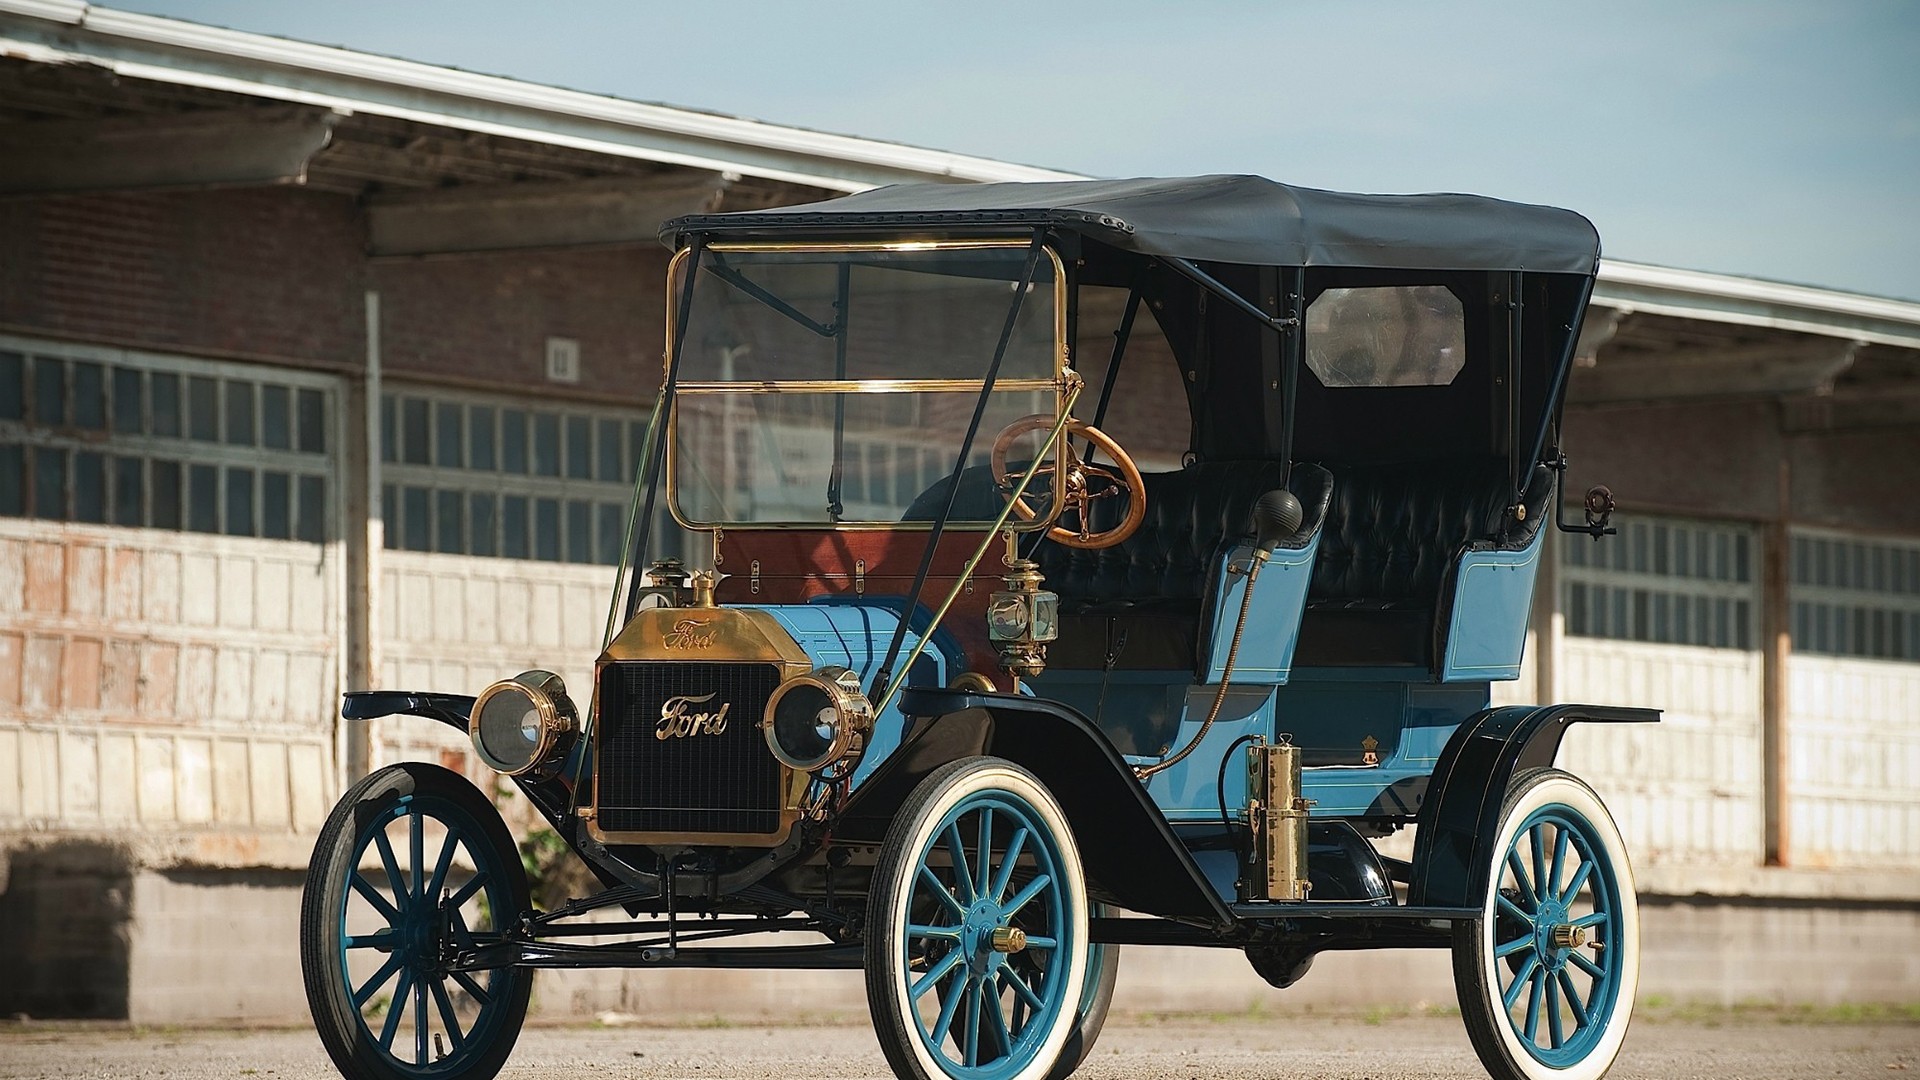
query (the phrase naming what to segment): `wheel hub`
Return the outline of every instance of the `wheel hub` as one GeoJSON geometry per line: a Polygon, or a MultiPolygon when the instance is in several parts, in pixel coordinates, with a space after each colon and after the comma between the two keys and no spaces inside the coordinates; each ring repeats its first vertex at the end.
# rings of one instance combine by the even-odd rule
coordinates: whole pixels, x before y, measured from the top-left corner
{"type": "Polygon", "coordinates": [[[1025,933],[1006,924],[1006,918],[999,905],[990,900],[982,899],[970,907],[962,927],[961,943],[969,968],[977,974],[985,974],[1004,962],[1007,955],[1025,948],[1025,933]]]}

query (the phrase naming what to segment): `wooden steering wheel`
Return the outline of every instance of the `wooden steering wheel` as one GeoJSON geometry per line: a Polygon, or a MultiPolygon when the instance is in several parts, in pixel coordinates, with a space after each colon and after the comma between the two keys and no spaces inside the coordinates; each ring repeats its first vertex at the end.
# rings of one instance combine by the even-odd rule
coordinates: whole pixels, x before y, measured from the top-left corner
{"type": "MultiPolygon", "coordinates": [[[[1115,440],[1091,425],[1070,418],[1062,431],[1060,451],[1055,463],[1039,465],[1034,471],[1034,484],[1051,475],[1056,468],[1064,469],[1064,500],[1048,532],[1049,538],[1068,547],[1097,550],[1118,545],[1134,533],[1145,518],[1146,504],[1143,479],[1136,465],[1115,440]],[[1122,496],[1128,501],[1124,515],[1118,524],[1102,532],[1090,532],[1090,512],[1093,501],[1122,496]],[[1087,439],[1116,463],[1112,468],[1082,460],[1071,443],[1075,437],[1087,439]],[[1069,527],[1058,522],[1071,513],[1078,527],[1069,527]]],[[[1050,431],[1057,418],[1049,414],[1034,414],[1012,422],[995,437],[991,453],[992,474],[1003,493],[1010,493],[1018,478],[1009,479],[1008,456],[1015,442],[1027,434],[1050,431]]],[[[1038,513],[1023,497],[1014,501],[1013,510],[1022,520],[1033,521],[1038,513]]]]}

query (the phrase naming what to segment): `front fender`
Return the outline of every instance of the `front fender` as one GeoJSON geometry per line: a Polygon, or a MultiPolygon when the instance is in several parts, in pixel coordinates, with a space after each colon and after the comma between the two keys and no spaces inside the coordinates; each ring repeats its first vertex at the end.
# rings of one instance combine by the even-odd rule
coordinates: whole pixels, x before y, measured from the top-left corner
{"type": "Polygon", "coordinates": [[[1585,705],[1511,706],[1481,710],[1462,723],[1447,744],[1432,775],[1417,818],[1417,831],[1407,903],[1414,906],[1478,908],[1486,894],[1494,855],[1492,847],[1499,824],[1498,817],[1512,778],[1525,769],[1552,766],[1567,726],[1580,722],[1658,722],[1661,713],[1654,709],[1585,705]]]}
{"type": "Polygon", "coordinates": [[[853,796],[833,828],[836,838],[878,841],[901,802],[920,780],[945,762],[983,754],[1007,759],[1032,771],[1058,800],[1072,827],[1090,885],[1106,899],[1132,910],[1219,928],[1231,926],[1234,919],[1119,754],[1090,721],[1068,707],[1026,696],[918,687],[901,693],[901,710],[915,720],[904,741],[853,796]]]}

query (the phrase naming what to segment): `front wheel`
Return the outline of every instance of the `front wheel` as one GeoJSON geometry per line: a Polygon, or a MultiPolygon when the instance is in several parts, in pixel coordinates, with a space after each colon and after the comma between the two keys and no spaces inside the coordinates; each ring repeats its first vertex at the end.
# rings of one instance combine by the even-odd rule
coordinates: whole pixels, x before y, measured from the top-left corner
{"type": "Polygon", "coordinates": [[[451,971],[447,962],[456,946],[496,939],[530,908],[527,880],[509,832],[488,800],[460,775],[433,765],[406,763],[380,769],[348,790],[321,829],[302,896],[300,949],[306,993],[319,1038],[347,1080],[488,1080],[500,1070],[520,1031],[532,987],[530,970],[451,971]]]}
{"type": "Polygon", "coordinates": [[[1077,847],[1057,801],[1030,772],[1008,761],[982,757],[950,763],[923,779],[897,813],[879,854],[868,915],[866,969],[869,1004],[879,1041],[897,1076],[917,1080],[1042,1080],[1074,1067],[1098,1030],[1082,1026],[1089,961],[1087,900],[1077,847]]]}
{"type": "Polygon", "coordinates": [[[1621,835],[1598,796],[1580,780],[1556,769],[1537,769],[1519,775],[1510,786],[1499,819],[1488,890],[1479,919],[1454,924],[1453,959],[1457,993],[1467,1031],[1484,1066],[1496,1080],[1596,1080],[1608,1071],[1619,1051],[1627,1029],[1637,984],[1639,939],[1634,883],[1621,835]]]}

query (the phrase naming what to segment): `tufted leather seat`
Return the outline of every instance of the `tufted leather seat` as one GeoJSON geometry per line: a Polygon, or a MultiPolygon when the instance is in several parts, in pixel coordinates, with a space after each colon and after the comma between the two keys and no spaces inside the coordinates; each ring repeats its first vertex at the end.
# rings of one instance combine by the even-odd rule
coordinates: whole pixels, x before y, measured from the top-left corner
{"type": "Polygon", "coordinates": [[[1516,549],[1530,543],[1547,511],[1553,476],[1544,466],[1536,468],[1524,499],[1529,513],[1518,523],[1505,512],[1511,500],[1503,460],[1491,458],[1332,468],[1334,499],[1321,540],[1295,660],[1301,665],[1431,664],[1451,590],[1452,572],[1460,554],[1470,546],[1516,549]]]}

